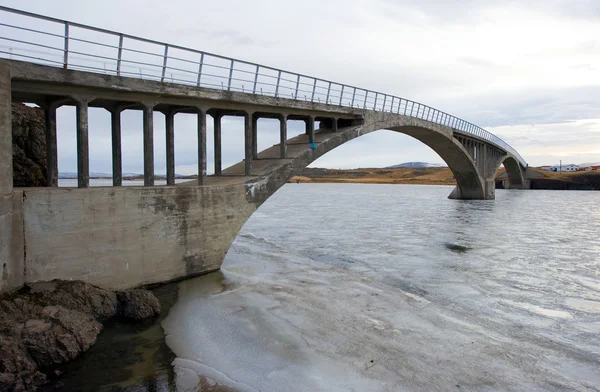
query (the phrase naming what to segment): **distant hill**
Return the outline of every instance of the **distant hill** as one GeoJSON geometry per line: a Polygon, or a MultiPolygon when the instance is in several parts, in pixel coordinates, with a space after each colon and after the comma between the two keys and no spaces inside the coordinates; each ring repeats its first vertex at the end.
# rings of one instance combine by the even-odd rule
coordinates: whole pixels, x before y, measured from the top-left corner
{"type": "Polygon", "coordinates": [[[389,169],[400,168],[429,168],[442,167],[446,167],[446,165],[442,164],[429,163],[425,162],[406,162],[401,164],[385,167],[389,169]]]}

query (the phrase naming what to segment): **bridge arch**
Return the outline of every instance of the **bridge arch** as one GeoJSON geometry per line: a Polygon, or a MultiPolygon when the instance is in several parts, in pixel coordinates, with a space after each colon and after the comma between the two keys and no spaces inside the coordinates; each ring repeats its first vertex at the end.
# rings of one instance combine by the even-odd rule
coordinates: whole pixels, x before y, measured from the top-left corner
{"type": "Polygon", "coordinates": [[[322,129],[314,135],[318,145],[314,150],[306,148],[304,152],[296,156],[290,161],[277,166],[271,166],[270,170],[260,174],[258,179],[249,181],[247,185],[247,196],[248,200],[260,205],[292,177],[301,173],[304,168],[327,153],[353,139],[380,130],[389,130],[410,136],[422,142],[436,152],[446,163],[452,172],[457,182],[457,186],[449,197],[464,199],[486,199],[486,188],[485,179],[480,175],[477,165],[465,147],[454,137],[450,128],[417,119],[411,119],[401,116],[390,116],[383,113],[367,113],[365,121],[363,125],[344,128],[333,133],[326,129],[322,129]]]}
{"type": "Polygon", "coordinates": [[[525,186],[525,181],[524,177],[523,172],[519,163],[515,158],[509,155],[504,155],[501,159],[497,166],[503,165],[506,171],[508,180],[508,189],[523,189],[525,186]]]}

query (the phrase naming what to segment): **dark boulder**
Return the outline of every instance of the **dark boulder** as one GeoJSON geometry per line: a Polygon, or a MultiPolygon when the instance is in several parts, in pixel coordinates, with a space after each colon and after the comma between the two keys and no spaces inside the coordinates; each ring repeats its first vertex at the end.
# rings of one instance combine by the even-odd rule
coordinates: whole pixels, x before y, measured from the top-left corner
{"type": "Polygon", "coordinates": [[[123,317],[138,320],[156,316],[160,314],[160,302],[151,291],[138,289],[132,289],[134,290],[119,291],[117,295],[120,305],[120,315],[123,317]]]}
{"type": "Polygon", "coordinates": [[[12,129],[13,151],[13,183],[15,187],[47,186],[45,177],[47,165],[46,152],[45,119],[43,109],[35,107],[30,107],[20,103],[16,103],[12,105],[12,129]]]}

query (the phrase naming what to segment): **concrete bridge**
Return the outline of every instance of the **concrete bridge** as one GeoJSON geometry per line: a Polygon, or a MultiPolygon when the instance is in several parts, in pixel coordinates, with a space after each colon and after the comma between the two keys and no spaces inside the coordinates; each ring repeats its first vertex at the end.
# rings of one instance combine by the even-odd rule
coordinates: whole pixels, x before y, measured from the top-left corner
{"type": "Polygon", "coordinates": [[[0,291],[10,290],[28,282],[58,278],[80,279],[111,288],[122,288],[183,278],[219,269],[231,243],[249,216],[283,184],[320,156],[350,140],[383,128],[417,138],[439,154],[452,171],[458,184],[449,197],[456,199],[494,199],[496,169],[503,164],[508,172],[510,188],[527,188],[524,172],[527,165],[517,152],[496,136],[475,125],[428,106],[399,97],[132,36],[1,7],[0,38],[15,47],[1,52],[0,71],[0,256],[2,275],[0,291]],[[12,188],[11,102],[35,103],[46,111],[47,188],[12,188]],[[113,187],[89,188],[88,108],[101,107],[111,112],[113,187]],[[121,114],[124,110],[141,110],[143,116],[144,187],[122,187],[121,114]],[[175,186],[174,118],[177,113],[196,113],[198,120],[198,181],[175,186]],[[56,109],[67,104],[76,107],[78,188],[58,188],[56,109]],[[230,167],[222,168],[221,121],[224,116],[242,116],[244,120],[245,159],[230,167]],[[155,110],[164,113],[166,125],[167,186],[154,186],[153,115],[155,110]],[[262,151],[257,150],[260,117],[280,120],[280,143],[262,151]],[[206,176],[206,126],[209,115],[214,123],[214,175],[206,176]],[[304,120],[306,133],[293,138],[287,138],[287,120],[304,120]],[[60,26],[58,35],[50,26],[60,26]]]}

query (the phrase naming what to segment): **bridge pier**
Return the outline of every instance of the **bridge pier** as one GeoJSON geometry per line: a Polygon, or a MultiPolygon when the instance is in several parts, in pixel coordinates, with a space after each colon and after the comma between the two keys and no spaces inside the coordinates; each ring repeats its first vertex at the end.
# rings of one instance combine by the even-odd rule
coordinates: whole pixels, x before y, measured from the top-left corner
{"type": "Polygon", "coordinates": [[[143,103],[143,144],[144,166],[144,186],[154,186],[154,155],[153,151],[154,146],[153,139],[153,110],[154,104],[150,103],[143,103]]]}
{"type": "Polygon", "coordinates": [[[116,107],[109,110],[111,115],[111,134],[112,156],[112,166],[113,186],[122,186],[122,145],[121,138],[122,134],[121,125],[121,114],[123,109],[119,107],[116,107]]]}
{"type": "Polygon", "coordinates": [[[221,124],[222,114],[218,112],[213,112],[214,128],[214,176],[222,176],[222,159],[221,136],[221,124]]]}
{"type": "Polygon", "coordinates": [[[252,130],[251,134],[252,154],[252,159],[258,159],[258,149],[257,140],[258,138],[257,131],[259,115],[257,113],[253,113],[255,114],[252,114],[252,130]]]}
{"type": "Polygon", "coordinates": [[[89,140],[88,117],[88,104],[91,99],[78,97],[76,105],[76,130],[78,181],[78,188],[89,188],[89,140]]]}
{"type": "Polygon", "coordinates": [[[207,159],[206,122],[207,110],[204,108],[198,108],[197,120],[198,132],[198,185],[206,185],[206,171],[207,159]]]}
{"type": "Polygon", "coordinates": [[[252,163],[254,158],[257,157],[256,148],[256,139],[257,129],[256,129],[258,117],[251,112],[246,112],[244,117],[245,119],[245,133],[245,175],[248,176],[252,175],[252,163]]]}
{"type": "Polygon", "coordinates": [[[175,163],[174,140],[174,119],[176,112],[172,109],[168,109],[163,112],[165,119],[165,127],[166,149],[166,181],[167,185],[175,185],[175,163]]]}
{"type": "Polygon", "coordinates": [[[312,116],[310,116],[305,120],[306,124],[306,133],[308,136],[309,140],[309,144],[313,145],[311,144],[315,141],[314,136],[315,118],[312,116]]]}
{"type": "Polygon", "coordinates": [[[287,158],[287,114],[282,114],[279,116],[280,126],[280,157],[283,159],[287,158]]]}

